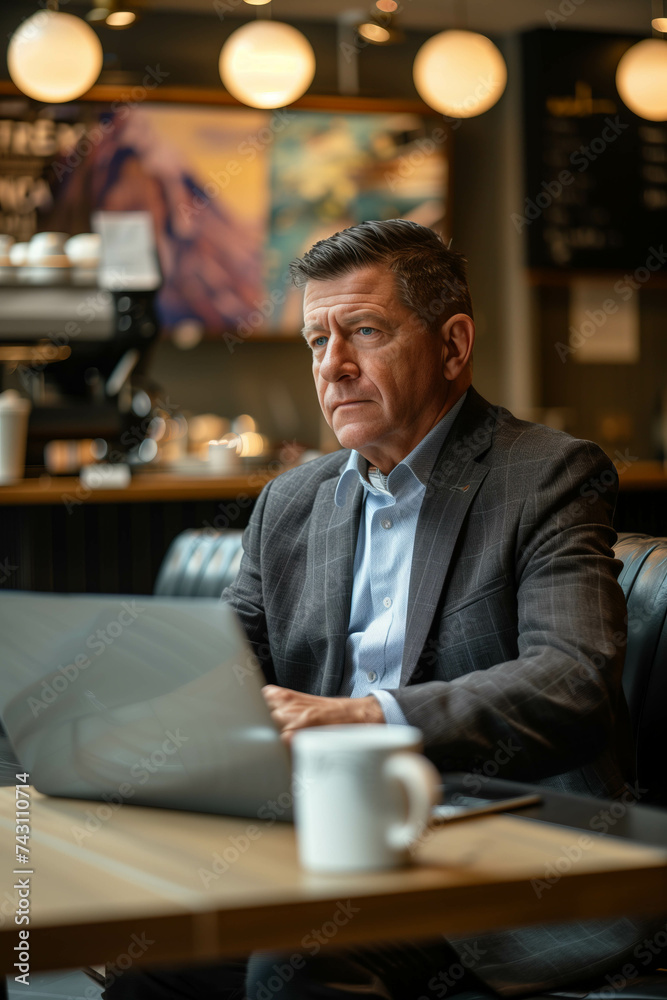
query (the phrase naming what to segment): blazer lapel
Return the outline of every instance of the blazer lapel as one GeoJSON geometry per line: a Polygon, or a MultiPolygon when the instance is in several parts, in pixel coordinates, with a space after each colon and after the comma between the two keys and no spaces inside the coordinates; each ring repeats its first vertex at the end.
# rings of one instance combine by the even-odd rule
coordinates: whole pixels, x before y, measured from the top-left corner
{"type": "Polygon", "coordinates": [[[415,669],[428,635],[445,583],[458,537],[472,502],[490,468],[477,460],[491,444],[496,421],[496,410],[470,387],[464,406],[444,444],[429,481],[420,511],[415,538],[409,588],[406,631],[400,684],[407,684],[415,669]]]}
{"type": "Polygon", "coordinates": [[[339,508],[334,502],[338,479],[328,481],[320,487],[313,510],[313,588],[315,600],[315,616],[308,631],[308,640],[317,658],[319,666],[318,676],[321,681],[320,695],[337,696],[343,676],[345,644],[348,632],[353,580],[353,569],[363,494],[363,488],[358,480],[349,487],[346,505],[339,508]]]}

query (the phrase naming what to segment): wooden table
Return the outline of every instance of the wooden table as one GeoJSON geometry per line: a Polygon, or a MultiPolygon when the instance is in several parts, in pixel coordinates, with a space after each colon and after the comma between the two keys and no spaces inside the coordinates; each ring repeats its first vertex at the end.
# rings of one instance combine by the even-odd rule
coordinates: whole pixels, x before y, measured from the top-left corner
{"type": "MultiPolygon", "coordinates": [[[[667,898],[667,850],[512,816],[487,817],[430,832],[415,854],[416,863],[407,869],[359,875],[323,876],[302,872],[297,863],[294,830],[290,825],[45,797],[31,790],[30,885],[30,947],[32,972],[114,961],[134,943],[133,961],[146,964],[207,960],[257,949],[300,949],[313,932],[339,946],[354,942],[482,931],[498,927],[631,913],[661,914],[667,898]],[[546,891],[545,879],[555,879],[546,891]]],[[[0,788],[0,836],[3,847],[0,881],[0,972],[12,970],[18,929],[13,922],[17,894],[11,886],[25,875],[14,875],[14,849],[15,789],[0,788]]]]}

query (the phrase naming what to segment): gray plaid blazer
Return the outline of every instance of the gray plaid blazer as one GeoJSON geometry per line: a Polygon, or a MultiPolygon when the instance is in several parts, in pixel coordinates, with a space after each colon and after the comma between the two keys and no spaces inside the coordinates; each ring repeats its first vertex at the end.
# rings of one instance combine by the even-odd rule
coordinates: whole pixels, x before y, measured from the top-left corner
{"type": "MultiPolygon", "coordinates": [[[[489,775],[540,783],[562,791],[608,797],[620,796],[633,776],[633,753],[628,714],[621,687],[625,639],[625,602],[616,578],[621,565],[613,556],[612,518],[618,479],[609,460],[596,445],[516,418],[505,409],[488,404],[472,387],[436,462],[419,514],[412,560],[401,684],[393,693],[410,723],[422,729],[426,753],[440,769],[472,771],[471,790],[489,775]]],[[[258,499],[244,537],[244,554],[237,580],[222,596],[235,608],[269,682],[313,694],[336,696],[341,684],[350,609],[354,558],[363,494],[359,483],[343,508],[336,507],[333,494],[350,452],[341,451],[285,473],[267,485],[258,499]]],[[[451,940],[455,947],[477,956],[472,970],[501,993],[557,986],[607,969],[640,942],[646,929],[641,922],[624,919],[523,929],[451,940]]]]}

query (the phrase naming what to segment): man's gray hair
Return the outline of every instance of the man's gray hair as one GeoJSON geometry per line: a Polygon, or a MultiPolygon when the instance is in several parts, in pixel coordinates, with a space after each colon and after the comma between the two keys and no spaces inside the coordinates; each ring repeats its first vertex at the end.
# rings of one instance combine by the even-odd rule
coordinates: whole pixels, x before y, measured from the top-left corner
{"type": "Polygon", "coordinates": [[[316,243],[304,256],[290,263],[290,276],[295,286],[302,287],[310,280],[327,280],[364,267],[385,264],[395,274],[398,294],[402,302],[423,320],[427,328],[438,329],[452,314],[463,313],[473,317],[472,305],[467,278],[467,260],[460,252],[451,249],[434,230],[407,220],[395,219],[380,221],[366,221],[341,231],[316,243]]]}

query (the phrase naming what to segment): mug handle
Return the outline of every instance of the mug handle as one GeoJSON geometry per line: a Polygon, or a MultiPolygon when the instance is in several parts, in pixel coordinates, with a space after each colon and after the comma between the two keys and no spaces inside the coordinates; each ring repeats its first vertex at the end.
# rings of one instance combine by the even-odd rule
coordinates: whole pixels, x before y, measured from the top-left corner
{"type": "Polygon", "coordinates": [[[403,820],[391,824],[386,831],[387,844],[394,850],[404,850],[410,848],[417,840],[430,821],[432,807],[440,801],[441,793],[441,775],[430,761],[415,752],[398,752],[387,758],[383,767],[383,775],[386,780],[399,782],[403,787],[408,800],[408,816],[403,820]]]}

